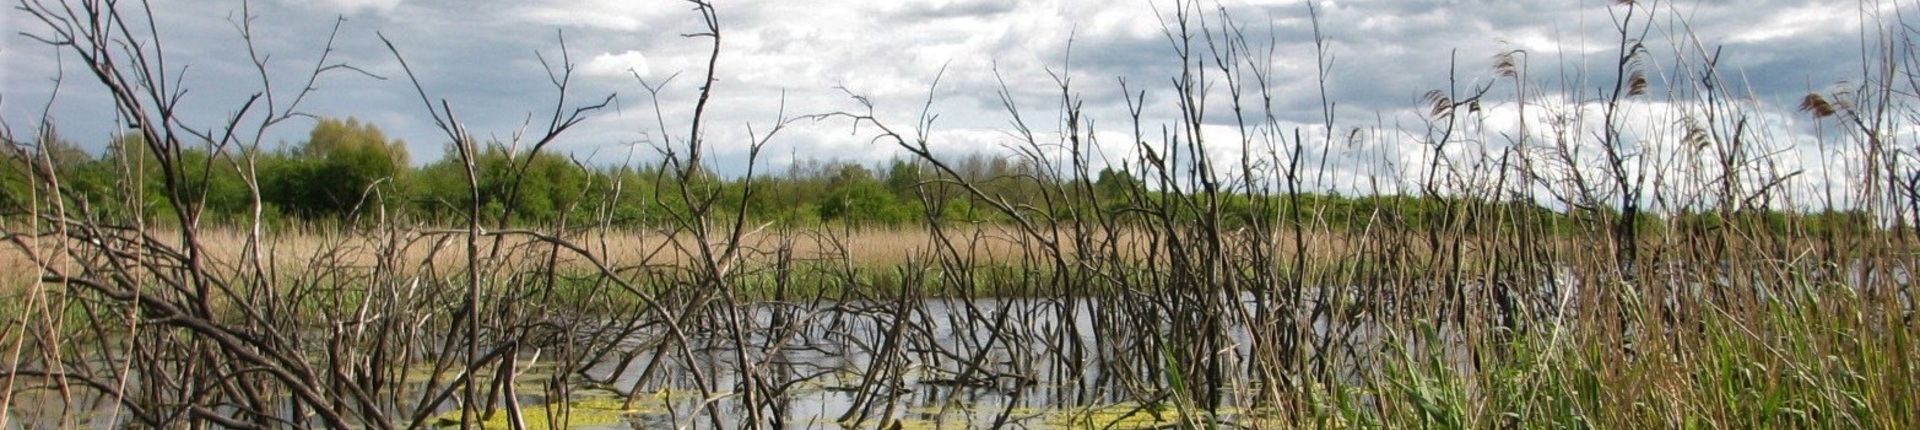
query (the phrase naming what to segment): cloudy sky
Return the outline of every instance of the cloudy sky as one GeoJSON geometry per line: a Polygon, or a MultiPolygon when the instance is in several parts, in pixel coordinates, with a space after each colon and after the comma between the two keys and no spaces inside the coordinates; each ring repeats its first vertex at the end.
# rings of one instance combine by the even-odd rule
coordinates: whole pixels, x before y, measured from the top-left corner
{"type": "MultiPolygon", "coordinates": [[[[872,99],[881,117],[900,126],[910,126],[931,90],[938,149],[955,152],[994,151],[1013,140],[997,92],[1003,81],[1036,130],[1053,131],[1058,94],[1053,75],[1069,77],[1087,112],[1120,143],[1127,131],[1120,80],[1145,93],[1149,118],[1173,117],[1172,80],[1180,66],[1164,30],[1177,5],[1172,0],[779,0],[715,0],[724,36],[709,135],[724,171],[736,171],[749,131],[765,132],[782,117],[859,109],[841,88],[872,99]]],[[[557,149],[602,163],[658,159],[653,148],[680,131],[705,63],[706,41],[681,36],[702,31],[700,16],[681,0],[254,0],[251,5],[257,47],[268,55],[276,90],[290,95],[313,66],[336,19],[343,17],[331,59],[368,73],[337,72],[322,76],[302,110],[315,115],[360,118],[407,142],[417,163],[439,158],[447,139],[439,132],[380,35],[392,41],[432,98],[449,102],[474,134],[502,141],[543,128],[558,96],[541,63],[560,64],[562,36],[576,74],[567,103],[570,108],[614,94],[617,100],[557,143],[557,149]],[[660,132],[656,100],[665,112],[668,133],[660,132]],[[656,99],[641,82],[664,86],[656,99]]],[[[1419,129],[1422,93],[1448,86],[1450,63],[1462,88],[1490,81],[1495,54],[1524,49],[1535,97],[1592,100],[1609,78],[1618,40],[1614,27],[1624,8],[1603,0],[1314,0],[1333,61],[1327,88],[1336,106],[1336,128],[1419,129]]],[[[1807,130],[1791,112],[1801,96],[1859,76],[1862,36],[1892,20],[1893,7],[1847,0],[1715,0],[1652,4],[1648,67],[1658,89],[1688,72],[1672,53],[1695,47],[1721,50],[1721,72],[1747,86],[1740,89],[1784,130],[1807,130]]],[[[236,28],[243,3],[233,0],[153,0],[159,31],[185,89],[187,120],[199,127],[213,127],[259,87],[236,28]]],[[[52,83],[64,65],[66,80],[49,111],[66,137],[97,149],[112,133],[109,105],[71,58],[19,34],[45,34],[42,24],[9,8],[0,53],[0,113],[19,135],[49,106],[52,83]]],[[[1272,91],[1282,126],[1317,124],[1321,115],[1309,5],[1305,1],[1205,1],[1206,18],[1217,27],[1221,8],[1258,44],[1272,43],[1272,91]]],[[[845,121],[794,122],[769,144],[766,164],[776,167],[792,158],[878,161],[898,153],[845,121]]],[[[1404,160],[1387,148],[1354,149],[1334,158],[1404,160]]],[[[284,126],[266,145],[300,140],[310,122],[284,126]]],[[[1127,145],[1109,142],[1113,154],[1125,154],[1127,145]]],[[[1232,119],[1218,114],[1210,121],[1225,126],[1232,119]]]]}

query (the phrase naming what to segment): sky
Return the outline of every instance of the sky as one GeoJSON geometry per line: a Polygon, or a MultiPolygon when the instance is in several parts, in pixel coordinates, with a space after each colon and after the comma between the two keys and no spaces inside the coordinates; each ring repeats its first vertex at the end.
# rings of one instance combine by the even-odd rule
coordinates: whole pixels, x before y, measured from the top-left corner
{"type": "MultiPolygon", "coordinates": [[[[284,103],[301,87],[337,27],[327,64],[349,65],[321,75],[298,111],[322,117],[357,117],[406,142],[416,164],[439,159],[448,142],[396,58],[404,59],[432,103],[446,102],[473,135],[504,142],[540,133],[560,100],[548,68],[573,64],[564,111],[614,98],[552,146],[592,164],[641,163],[659,159],[659,149],[682,141],[712,39],[683,36],[705,31],[700,15],[681,0],[152,0],[157,31],[167,50],[170,72],[188,90],[182,113],[190,125],[213,128],[262,87],[236,23],[251,16],[255,48],[266,55],[272,91],[284,103]]],[[[777,169],[794,159],[832,159],[874,163],[901,153],[845,119],[805,120],[806,115],[863,110],[850,93],[873,102],[877,116],[896,128],[912,127],[926,104],[934,115],[935,149],[948,153],[999,152],[1019,142],[1000,96],[1003,87],[1027,124],[1042,132],[1057,131],[1061,76],[1098,128],[1103,156],[1131,155],[1125,87],[1144,97],[1151,130],[1177,116],[1172,81],[1182,69],[1166,31],[1179,3],[1165,0],[791,0],[769,1],[714,0],[723,37],[707,124],[713,162],[721,172],[742,172],[748,143],[784,124],[766,145],[760,166],[777,169]]],[[[1405,142],[1424,133],[1422,96],[1430,90],[1492,83],[1495,55],[1523,50],[1533,97],[1576,105],[1598,97],[1611,77],[1622,7],[1611,1],[1353,0],[1200,2],[1209,25],[1222,27],[1221,11],[1266,53],[1277,128],[1319,129],[1324,115],[1316,71],[1315,16],[1331,62],[1324,88],[1334,105],[1335,129],[1371,128],[1370,143],[1327,154],[1335,182],[1413,175],[1423,150],[1405,142]]],[[[1849,0],[1717,0],[1641,3],[1652,12],[1646,66],[1660,89],[1687,76],[1686,52],[1718,51],[1720,71],[1768,125],[1792,136],[1819,133],[1794,108],[1805,94],[1860,79],[1862,43],[1894,18],[1895,5],[1849,0]]],[[[107,100],[72,57],[22,34],[46,34],[44,25],[23,12],[8,9],[0,49],[0,114],[15,134],[27,134],[45,113],[66,138],[98,150],[116,129],[107,100]]],[[[277,127],[262,145],[298,144],[312,121],[296,119],[277,127]]],[[[1215,113],[1208,129],[1234,134],[1232,117],[1215,113]]],[[[1211,87],[1212,105],[1223,104],[1225,88],[1211,87]]]]}

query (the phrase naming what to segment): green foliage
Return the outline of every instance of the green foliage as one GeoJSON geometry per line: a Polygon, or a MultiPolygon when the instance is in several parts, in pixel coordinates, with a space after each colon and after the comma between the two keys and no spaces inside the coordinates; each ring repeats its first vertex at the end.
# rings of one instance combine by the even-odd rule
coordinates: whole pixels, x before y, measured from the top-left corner
{"type": "Polygon", "coordinates": [[[819,197],[816,203],[820,219],[824,221],[835,221],[842,220],[859,223],[900,224],[912,220],[912,212],[900,202],[895,193],[889,190],[886,184],[879,182],[869,170],[859,164],[843,165],[832,179],[825,194],[819,197]]]}
{"type": "Polygon", "coordinates": [[[129,132],[117,136],[110,141],[96,171],[111,181],[111,185],[107,185],[101,188],[115,191],[100,195],[109,200],[103,208],[114,218],[124,221],[144,216],[150,219],[153,214],[171,211],[163,203],[167,199],[159,161],[141,136],[129,132]]]}
{"type": "Polygon", "coordinates": [[[541,224],[556,222],[563,216],[596,196],[605,195],[613,175],[606,173],[594,174],[564,157],[550,152],[533,153],[526,151],[512,152],[503,145],[491,144],[475,156],[475,184],[469,184],[465,166],[453,148],[440,160],[421,169],[411,187],[416,193],[415,206],[426,219],[450,221],[474,206],[472,189],[477,188],[482,217],[490,222],[501,220],[541,224]]]}
{"type": "Polygon", "coordinates": [[[1801,233],[1818,236],[1827,236],[1837,234],[1859,234],[1874,228],[1874,222],[1868,214],[1859,210],[1827,210],[1805,213],[1778,211],[1758,211],[1746,210],[1724,215],[1717,212],[1682,212],[1669,217],[1672,228],[1692,232],[1712,232],[1732,228],[1742,231],[1764,231],[1775,236],[1801,233]]]}
{"type": "Polygon", "coordinates": [[[204,219],[220,223],[230,223],[239,221],[242,215],[247,213],[252,204],[251,192],[228,154],[214,154],[198,150],[189,150],[181,159],[186,196],[189,202],[199,205],[204,219]]]}
{"type": "Polygon", "coordinates": [[[77,166],[91,161],[91,157],[72,143],[61,139],[57,134],[49,133],[42,136],[31,146],[16,146],[17,152],[9,152],[0,163],[0,213],[14,214],[28,211],[35,203],[36,188],[41,188],[42,179],[37,172],[36,166],[45,166],[50,160],[55,170],[61,173],[71,173],[77,166]]]}
{"type": "MultiPolygon", "coordinates": [[[[975,154],[945,160],[950,171],[907,157],[870,165],[836,160],[795,160],[780,174],[730,179],[702,169],[692,175],[694,199],[712,199],[717,215],[743,214],[752,222],[801,227],[843,222],[869,226],[901,226],[931,219],[954,222],[1002,222],[1008,219],[994,203],[1004,203],[1025,213],[1078,222],[1106,219],[1143,224],[1165,215],[1180,223],[1213,218],[1229,229],[1252,224],[1347,231],[1375,228],[1455,231],[1473,234],[1507,234],[1522,228],[1550,234],[1605,231],[1619,216],[1610,208],[1578,208],[1564,213],[1524,201],[1492,201],[1442,196],[1378,195],[1352,197],[1332,193],[1262,194],[1228,191],[1209,194],[1160,189],[1127,170],[1109,167],[1082,177],[1061,177],[1022,159],[975,154]]],[[[451,146],[439,160],[414,170],[403,143],[386,137],[377,126],[351,118],[318,120],[304,143],[255,156],[262,199],[269,215],[283,214],[305,220],[346,219],[375,207],[432,223],[462,223],[474,200],[464,166],[451,146]]],[[[588,215],[623,226],[668,223],[685,207],[676,175],[664,174],[663,166],[589,166],[553,152],[515,152],[496,142],[478,150],[475,161],[482,220],[490,224],[543,224],[588,215]]],[[[32,146],[43,152],[12,156],[0,170],[0,208],[18,213],[33,195],[27,157],[51,159],[63,185],[63,198],[109,220],[176,219],[157,159],[136,133],[116,136],[97,159],[51,133],[32,146]]],[[[1665,216],[1639,212],[1642,233],[1652,235],[1719,230],[1736,223],[1739,230],[1822,236],[1857,234],[1879,227],[1861,211],[1741,211],[1730,221],[1712,209],[1665,216]]],[[[214,223],[249,220],[252,201],[239,154],[192,148],[181,151],[176,167],[186,205],[214,223]]]]}
{"type": "Polygon", "coordinates": [[[310,132],[308,141],[289,152],[269,157],[262,168],[264,199],[278,206],[283,212],[306,218],[347,218],[371,204],[382,204],[393,199],[384,198],[381,191],[394,189],[394,184],[408,169],[408,157],[403,142],[387,139],[377,127],[351,118],[345,120],[321,119],[310,132]]]}
{"type": "Polygon", "coordinates": [[[237,169],[231,154],[199,148],[186,148],[172,155],[172,172],[165,171],[159,158],[139,134],[124,133],[111,140],[103,156],[96,160],[85,160],[74,155],[55,170],[66,183],[68,198],[84,205],[86,210],[110,220],[125,222],[136,220],[154,221],[180,219],[171,201],[178,198],[181,206],[198,213],[203,221],[226,222],[235,220],[251,207],[251,192],[237,169]],[[170,192],[165,179],[170,173],[178,179],[178,196],[170,192]]]}
{"type": "Polygon", "coordinates": [[[663,211],[669,203],[656,198],[658,190],[657,186],[662,176],[658,169],[646,168],[635,168],[623,166],[617,168],[598,170],[594,176],[601,179],[597,182],[606,184],[603,193],[589,197],[593,203],[604,209],[611,222],[626,225],[654,223],[662,222],[664,218],[663,211]]]}
{"type": "Polygon", "coordinates": [[[1096,198],[1107,202],[1111,205],[1123,205],[1128,204],[1136,193],[1145,192],[1146,188],[1141,180],[1126,172],[1109,168],[1105,168],[1098,173],[1094,186],[1096,198]]]}
{"type": "MultiPolygon", "coordinates": [[[[742,214],[754,221],[798,227],[843,222],[872,226],[904,226],[930,217],[947,222],[996,222],[1006,217],[988,199],[1039,213],[1084,220],[1098,212],[1130,223],[1166,208],[1178,220],[1197,220],[1201,206],[1176,202],[1131,173],[1109,167],[1088,178],[1055,178],[1018,159],[975,155],[950,160],[951,174],[914,159],[900,158],[873,166],[841,161],[801,160],[789,165],[784,174],[729,179],[704,171],[693,175],[695,199],[713,198],[719,214],[742,214]]],[[[319,119],[302,144],[256,156],[261,197],[269,214],[284,214],[305,220],[346,219],[372,208],[403,210],[416,219],[443,224],[462,221],[473,203],[465,167],[451,146],[440,160],[413,170],[403,143],[386,137],[377,126],[354,119],[319,119]]],[[[654,166],[590,167],[555,153],[510,152],[503,144],[483,147],[474,158],[482,218],[489,223],[551,223],[582,209],[618,224],[655,224],[669,221],[686,202],[679,197],[677,179],[654,166]]],[[[1416,228],[1443,228],[1462,211],[1497,210],[1545,224],[1564,220],[1551,211],[1525,204],[1474,204],[1408,196],[1347,197],[1317,194],[1296,196],[1223,193],[1212,198],[1225,223],[1236,225],[1259,220],[1286,220],[1341,230],[1386,225],[1416,228]]],[[[116,137],[97,160],[63,140],[48,144],[68,198],[112,219],[174,219],[157,158],[136,134],[116,137]]],[[[177,166],[185,200],[208,220],[234,222],[248,219],[251,201],[237,154],[183,150],[177,166]]],[[[16,158],[0,174],[0,203],[23,201],[28,194],[27,164],[16,158]]],[[[1823,232],[1854,224],[1852,218],[1836,215],[1789,220],[1823,232]]]]}

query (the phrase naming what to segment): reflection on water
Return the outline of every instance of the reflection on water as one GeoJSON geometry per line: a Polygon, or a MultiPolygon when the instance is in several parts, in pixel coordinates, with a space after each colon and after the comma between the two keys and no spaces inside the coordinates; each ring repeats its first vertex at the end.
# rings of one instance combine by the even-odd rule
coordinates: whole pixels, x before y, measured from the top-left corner
{"type": "MultiPolygon", "coordinates": [[[[754,306],[738,325],[760,329],[741,333],[723,329],[702,334],[688,354],[668,357],[652,383],[638,381],[648,363],[637,361],[621,368],[609,362],[592,370],[595,377],[616,376],[616,388],[656,393],[638,407],[629,422],[596,428],[683,426],[695,428],[740,427],[748,418],[746,384],[776,385],[777,400],[762,403],[762,418],[796,428],[870,427],[898,421],[906,428],[921,425],[974,429],[999,425],[1029,428],[1085,427],[1091,421],[1151,426],[1178,418],[1168,403],[1166,365],[1151,343],[1165,334],[1167,324],[1152,314],[1108,311],[1117,301],[1090,299],[978,299],[969,301],[932,299],[911,303],[827,303],[811,306],[776,304],[754,306]],[[1142,328],[1155,328],[1161,333],[1142,333],[1142,328]],[[742,338],[747,348],[733,347],[742,338]]],[[[1215,357],[1245,381],[1252,333],[1231,315],[1220,315],[1226,347],[1215,357]]],[[[1222,406],[1214,411],[1218,420],[1256,420],[1258,412],[1222,406]]],[[[1238,405],[1238,391],[1227,391],[1219,405],[1238,405]]],[[[1252,298],[1243,296],[1241,310],[1251,315],[1258,310],[1252,298]]],[[[1377,337],[1364,331],[1346,327],[1346,334],[1360,340],[1377,337]]],[[[1313,329],[1322,336],[1334,333],[1324,320],[1313,329]]]]}
{"type": "MultiPolygon", "coordinates": [[[[737,308],[712,306],[676,332],[663,323],[648,324],[613,345],[616,354],[586,355],[582,362],[556,365],[557,352],[531,348],[520,351],[514,390],[527,423],[537,427],[564,412],[576,428],[735,428],[773,426],[789,428],[887,427],[972,428],[1008,426],[1017,428],[1156,427],[1180,418],[1180,406],[1199,406],[1191,414],[1244,426],[1267,418],[1256,405],[1275,385],[1330,378],[1275,374],[1274,362],[1292,363],[1288,369],[1318,369],[1335,380],[1359,383],[1379,366],[1380,350],[1459,349],[1451,341],[1428,341],[1379,326],[1371,316],[1399,305],[1379,298],[1365,303],[1361,297],[1395,297],[1374,292],[1308,289],[1291,296],[1241,294],[1232,298],[1161,297],[972,299],[926,299],[867,302],[762,303],[737,308]],[[603,381],[569,385],[562,395],[546,380],[603,381]],[[1174,306],[1182,300],[1210,301],[1174,306]]],[[[11,428],[117,428],[128,424],[117,419],[115,403],[97,396],[63,401],[58,390],[17,390],[9,415],[11,428]]],[[[430,423],[459,420],[459,406],[451,401],[436,405],[430,423]]],[[[1539,301],[1548,304],[1578,288],[1567,282],[1539,301]]],[[[485,423],[504,428],[506,419],[495,414],[485,423]]],[[[1438,339],[1450,339],[1452,328],[1442,327],[1438,339]]],[[[412,405],[394,404],[395,416],[412,405]]],[[[425,381],[408,381],[416,391],[425,381]]]]}

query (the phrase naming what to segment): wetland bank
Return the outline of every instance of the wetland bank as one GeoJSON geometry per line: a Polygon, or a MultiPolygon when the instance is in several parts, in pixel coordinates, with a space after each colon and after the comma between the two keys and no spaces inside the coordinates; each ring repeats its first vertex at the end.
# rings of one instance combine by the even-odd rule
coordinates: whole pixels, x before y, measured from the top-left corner
{"type": "Polygon", "coordinates": [[[1797,114],[1826,130],[1815,143],[1770,131],[1765,103],[1736,95],[1717,61],[1665,3],[1624,1],[1606,6],[1618,49],[1601,53],[1605,79],[1548,85],[1524,51],[1487,52],[1434,75],[1412,128],[1341,121],[1327,95],[1337,31],[1322,31],[1314,4],[1301,5],[1315,49],[1283,59],[1227,8],[1174,1],[1159,9],[1171,70],[1165,83],[1088,84],[1063,65],[1051,88],[1007,88],[992,96],[1009,119],[999,154],[956,155],[937,132],[942,81],[929,82],[924,104],[886,107],[850,88],[841,109],[749,126],[745,173],[721,175],[709,122],[728,57],[721,11],[706,1],[680,2],[705,61],[675,81],[633,83],[659,120],[641,127],[658,154],[623,166],[595,166],[552,153],[574,126],[618,107],[611,95],[580,94],[564,39],[539,57],[555,100],[509,140],[479,138],[462,123],[463,105],[439,98],[405,41],[378,36],[420,104],[417,114],[445,131],[446,158],[417,169],[371,124],[322,117],[299,149],[262,149],[269,131],[310,122],[301,104],[322,76],[368,72],[331,58],[334,37],[316,39],[314,65],[289,89],[254,46],[252,19],[232,20],[260,77],[259,93],[212,127],[176,117],[186,98],[145,2],[22,0],[33,38],[90,66],[61,84],[99,86],[125,130],[99,159],[74,151],[47,121],[29,130],[6,129],[0,224],[6,243],[0,358],[0,428],[1383,428],[1690,427],[1900,428],[1920,423],[1910,272],[1920,234],[1920,176],[1905,128],[1915,116],[1911,26],[1888,14],[1855,87],[1807,94],[1797,114]],[[764,172],[788,128],[823,124],[852,130],[854,138],[906,154],[885,168],[835,162],[764,172]],[[1376,177],[1371,193],[1340,195],[1323,169],[1371,139],[1402,139],[1419,153],[1417,174],[1376,177]],[[1273,86],[1282,63],[1314,64],[1318,95],[1299,95],[1273,86]],[[1093,122],[1082,93],[1118,91],[1129,110],[1123,121],[1093,122]],[[1816,143],[1850,171],[1811,172],[1777,154],[1816,143]],[[1284,123],[1275,98],[1316,98],[1322,124],[1284,123]],[[1038,91],[1055,101],[1046,112],[1023,111],[1022,94],[1038,91]],[[1092,149],[1113,138],[1127,141],[1124,155],[1092,149]],[[1846,179],[1810,187],[1812,176],[1846,179]]]}

